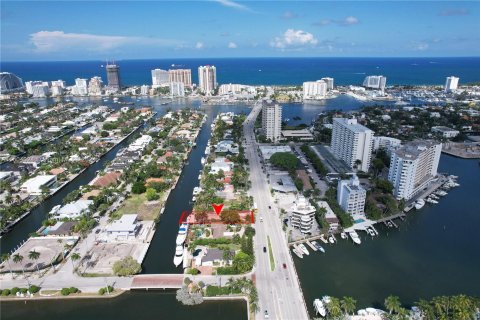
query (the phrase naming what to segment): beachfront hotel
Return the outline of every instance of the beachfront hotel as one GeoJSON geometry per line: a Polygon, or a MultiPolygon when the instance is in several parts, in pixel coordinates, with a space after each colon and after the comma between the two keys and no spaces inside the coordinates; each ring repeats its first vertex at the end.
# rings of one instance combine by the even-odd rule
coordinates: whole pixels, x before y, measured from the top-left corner
{"type": "Polygon", "coordinates": [[[409,200],[429,184],[429,182],[436,176],[442,147],[442,144],[434,141],[428,140],[423,141],[419,140],[415,140],[406,144],[392,153],[391,158],[388,179],[393,185],[394,189],[394,195],[398,200],[402,199],[409,200]]]}
{"type": "Polygon", "coordinates": [[[281,136],[282,107],[270,100],[263,103],[262,109],[262,130],[266,138],[274,142],[278,142],[281,136]]]}
{"type": "Polygon", "coordinates": [[[362,171],[367,172],[370,166],[373,143],[374,132],[362,125],[358,124],[356,119],[334,118],[331,143],[331,150],[334,156],[346,162],[346,163],[352,170],[355,168],[362,171]]]}
{"type": "Polygon", "coordinates": [[[200,66],[198,69],[199,87],[201,91],[208,95],[210,95],[215,89],[217,85],[216,71],[216,67],[214,66],[210,66],[206,65],[208,66],[200,66]]]}
{"type": "Polygon", "coordinates": [[[179,82],[183,83],[185,87],[190,87],[192,86],[192,82],[191,69],[170,69],[168,72],[169,82],[179,82]]]}

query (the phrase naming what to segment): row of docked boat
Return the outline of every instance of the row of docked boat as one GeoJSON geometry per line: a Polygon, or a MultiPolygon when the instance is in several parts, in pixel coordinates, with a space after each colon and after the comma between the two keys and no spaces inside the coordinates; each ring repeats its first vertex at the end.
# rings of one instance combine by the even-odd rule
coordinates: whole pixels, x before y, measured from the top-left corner
{"type": "MultiPolygon", "coordinates": [[[[299,243],[301,244],[297,244],[293,245],[292,252],[298,257],[303,259],[303,255],[309,255],[310,253],[307,248],[303,243],[299,243]]],[[[316,241],[306,241],[307,245],[315,252],[315,251],[319,251],[323,253],[325,253],[325,249],[316,241]]]]}
{"type": "Polygon", "coordinates": [[[183,261],[186,250],[184,247],[184,243],[186,239],[188,232],[188,227],[189,227],[187,223],[183,223],[182,225],[181,223],[179,230],[176,240],[176,248],[173,262],[177,268],[183,261]]]}

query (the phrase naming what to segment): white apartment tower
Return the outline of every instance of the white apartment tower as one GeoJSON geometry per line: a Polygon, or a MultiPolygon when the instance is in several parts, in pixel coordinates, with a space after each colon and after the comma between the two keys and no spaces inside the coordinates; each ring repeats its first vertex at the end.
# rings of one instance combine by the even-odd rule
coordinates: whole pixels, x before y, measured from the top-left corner
{"type": "Polygon", "coordinates": [[[429,182],[436,176],[442,148],[442,144],[434,141],[428,140],[424,141],[416,140],[406,144],[400,148],[392,152],[388,179],[393,184],[394,190],[394,195],[398,200],[402,199],[409,200],[429,184],[429,182]]]}
{"type": "Polygon", "coordinates": [[[364,79],[363,86],[367,88],[378,89],[383,91],[385,89],[387,78],[381,75],[375,75],[371,76],[368,76],[364,79]]]}
{"type": "Polygon", "coordinates": [[[306,99],[320,99],[325,97],[327,92],[327,83],[323,80],[317,80],[319,81],[314,81],[304,82],[303,85],[303,98],[306,99]]]}
{"type": "Polygon", "coordinates": [[[103,87],[103,82],[101,78],[102,77],[95,76],[90,79],[88,87],[88,91],[89,95],[96,96],[101,96],[103,87]]]}
{"type": "Polygon", "coordinates": [[[183,82],[170,82],[170,94],[173,96],[181,96],[181,97],[185,96],[185,86],[183,82]]]}
{"type": "Polygon", "coordinates": [[[334,118],[333,121],[333,127],[331,143],[331,151],[336,157],[346,162],[353,170],[356,166],[357,170],[368,171],[370,165],[373,143],[374,132],[362,125],[358,124],[356,119],[334,118]]]}
{"type": "Polygon", "coordinates": [[[199,86],[200,90],[208,95],[210,95],[217,85],[216,71],[216,67],[214,66],[210,66],[206,65],[208,66],[200,66],[198,69],[199,86]]]}
{"type": "Polygon", "coordinates": [[[169,81],[169,72],[165,70],[161,69],[155,69],[151,71],[152,77],[152,87],[155,88],[162,86],[168,85],[169,81]]]}
{"type": "Polygon", "coordinates": [[[342,208],[345,212],[351,215],[356,214],[364,214],[365,203],[366,199],[366,191],[360,184],[358,177],[354,175],[348,180],[341,180],[338,182],[337,195],[337,201],[342,208]]]}
{"type": "Polygon", "coordinates": [[[446,81],[444,89],[445,92],[450,92],[457,89],[458,87],[459,78],[454,76],[451,76],[446,78],[446,81]]]}
{"type": "Polygon", "coordinates": [[[334,78],[329,77],[325,77],[320,79],[326,82],[325,83],[327,84],[327,90],[333,90],[334,86],[334,78]]]}
{"type": "Polygon", "coordinates": [[[139,88],[141,89],[141,93],[139,94],[144,95],[148,95],[149,93],[150,87],[147,85],[143,85],[139,88]]]}
{"type": "Polygon", "coordinates": [[[168,71],[169,77],[169,82],[181,82],[183,83],[185,87],[191,87],[192,85],[191,69],[172,69],[168,71]]]}
{"type": "Polygon", "coordinates": [[[291,223],[294,228],[298,228],[304,234],[310,233],[314,223],[315,207],[310,204],[303,196],[298,196],[296,201],[292,208],[291,223]]]}
{"type": "Polygon", "coordinates": [[[74,95],[78,95],[83,96],[88,94],[88,90],[87,79],[77,78],[75,80],[75,86],[72,87],[72,94],[74,95]]]}
{"type": "Polygon", "coordinates": [[[268,101],[263,103],[262,110],[262,128],[263,132],[267,139],[271,140],[273,142],[278,142],[281,136],[282,107],[279,105],[270,101],[268,101]]]}

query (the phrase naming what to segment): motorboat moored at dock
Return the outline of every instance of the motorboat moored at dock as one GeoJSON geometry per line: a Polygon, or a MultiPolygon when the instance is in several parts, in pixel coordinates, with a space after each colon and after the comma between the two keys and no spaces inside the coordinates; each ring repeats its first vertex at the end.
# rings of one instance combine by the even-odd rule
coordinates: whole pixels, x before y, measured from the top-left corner
{"type": "Polygon", "coordinates": [[[317,251],[318,250],[311,242],[307,240],[306,243],[313,251],[317,251]]]}
{"type": "Polygon", "coordinates": [[[326,315],[326,309],[323,303],[320,299],[315,299],[313,303],[313,304],[316,314],[318,314],[322,317],[325,317],[326,315]]]}
{"type": "Polygon", "coordinates": [[[176,243],[177,245],[181,245],[185,242],[188,230],[188,224],[185,223],[180,226],[176,241],[176,243]]]}
{"type": "Polygon", "coordinates": [[[303,258],[303,254],[302,253],[298,248],[294,246],[292,249],[292,250],[295,254],[297,257],[302,258],[303,258]]]}
{"type": "Polygon", "coordinates": [[[325,253],[325,251],[323,247],[316,241],[315,241],[310,242],[314,245],[312,246],[315,246],[320,252],[325,253]]]}
{"type": "Polygon", "coordinates": [[[307,249],[304,244],[298,244],[297,248],[299,248],[304,254],[309,255],[309,251],[307,249]]]}
{"type": "Polygon", "coordinates": [[[341,232],[340,236],[341,236],[342,239],[347,239],[347,234],[345,232],[341,232]]]}
{"type": "Polygon", "coordinates": [[[355,244],[361,244],[361,242],[360,238],[356,232],[354,231],[356,230],[353,230],[347,233],[350,235],[350,236],[352,240],[355,244]]]}
{"type": "Polygon", "coordinates": [[[422,199],[418,199],[415,203],[415,209],[419,210],[419,209],[423,208],[424,204],[425,206],[425,201],[422,199]]]}
{"type": "Polygon", "coordinates": [[[173,262],[174,262],[175,266],[177,267],[183,262],[184,250],[183,246],[181,245],[177,245],[173,262]]]}

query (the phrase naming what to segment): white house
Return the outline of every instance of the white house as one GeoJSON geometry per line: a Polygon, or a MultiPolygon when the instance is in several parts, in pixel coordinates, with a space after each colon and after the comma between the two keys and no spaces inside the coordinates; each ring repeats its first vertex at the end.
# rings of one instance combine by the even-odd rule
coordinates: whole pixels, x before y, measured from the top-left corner
{"type": "Polygon", "coordinates": [[[42,187],[49,187],[56,183],[57,179],[55,175],[39,175],[28,180],[21,185],[21,191],[28,193],[31,195],[41,195],[42,193],[42,187]]]}
{"type": "Polygon", "coordinates": [[[124,241],[134,239],[138,230],[139,226],[137,222],[137,214],[125,214],[119,219],[114,221],[109,225],[107,226],[105,230],[110,241],[124,241]]]}
{"type": "Polygon", "coordinates": [[[62,219],[66,218],[73,219],[77,219],[81,217],[82,215],[86,214],[90,211],[89,206],[94,203],[93,202],[92,200],[83,200],[81,199],[67,204],[60,208],[56,214],[55,213],[55,218],[59,220],[62,219]]]}

